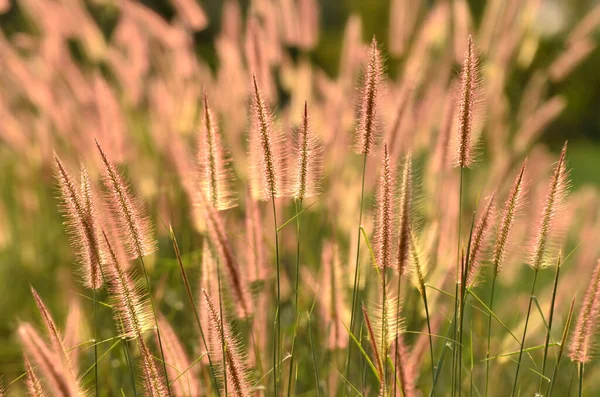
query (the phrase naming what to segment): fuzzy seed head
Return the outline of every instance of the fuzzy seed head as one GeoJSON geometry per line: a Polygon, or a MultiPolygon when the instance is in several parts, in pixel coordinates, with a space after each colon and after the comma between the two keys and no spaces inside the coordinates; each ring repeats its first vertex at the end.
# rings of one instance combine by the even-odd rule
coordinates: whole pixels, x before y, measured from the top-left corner
{"type": "Polygon", "coordinates": [[[316,135],[314,135],[310,127],[307,102],[305,100],[302,126],[299,132],[295,150],[298,154],[296,162],[296,170],[292,187],[292,196],[299,200],[318,195],[320,188],[319,184],[322,171],[322,149],[319,141],[316,135]]]}
{"type": "Polygon", "coordinates": [[[117,256],[116,252],[105,234],[103,236],[106,244],[108,253],[107,274],[108,288],[111,298],[113,309],[114,320],[119,330],[119,336],[124,339],[132,340],[141,338],[144,333],[154,327],[154,320],[143,286],[122,266],[122,259],[117,256]]]}
{"type": "Polygon", "coordinates": [[[550,263],[549,252],[552,242],[552,234],[554,226],[554,220],[557,214],[564,203],[569,186],[568,172],[566,164],[566,156],[567,142],[564,145],[550,181],[545,203],[543,208],[536,238],[530,262],[530,266],[537,270],[544,268],[550,263]]]}
{"type": "Polygon", "coordinates": [[[391,268],[393,261],[393,250],[394,232],[393,222],[395,203],[395,179],[387,145],[385,143],[382,160],[375,215],[375,227],[374,236],[376,264],[380,269],[391,268]]]}
{"type": "Polygon", "coordinates": [[[237,206],[232,187],[234,181],[234,177],[231,167],[231,160],[229,154],[224,148],[218,128],[218,124],[209,106],[206,93],[204,95],[204,111],[202,121],[202,125],[198,139],[198,153],[197,153],[199,172],[199,184],[204,195],[208,198],[215,209],[220,210],[224,210],[237,206]]]}
{"type": "Polygon", "coordinates": [[[403,169],[402,178],[400,183],[399,216],[398,232],[397,261],[397,271],[400,276],[405,274],[408,265],[409,257],[411,233],[412,190],[413,188],[412,161],[412,156],[410,151],[406,156],[403,169]]]}
{"type": "Polygon", "coordinates": [[[169,393],[166,381],[164,375],[158,367],[154,357],[145,342],[143,338],[138,338],[138,346],[142,360],[142,375],[146,393],[150,397],[164,397],[169,396],[169,393]]]}
{"type": "Polygon", "coordinates": [[[221,319],[221,311],[217,310],[212,300],[208,294],[204,291],[204,297],[210,320],[209,325],[212,329],[210,342],[211,354],[217,361],[221,368],[226,367],[226,376],[228,393],[235,397],[250,397],[250,385],[248,381],[248,367],[245,361],[245,357],[241,352],[239,343],[236,340],[226,319],[221,319]],[[223,354],[225,360],[223,361],[223,354]]]}
{"type": "Polygon", "coordinates": [[[56,175],[58,183],[62,210],[65,214],[67,231],[72,246],[76,252],[85,288],[95,289],[100,288],[102,284],[100,269],[103,260],[104,252],[99,234],[98,223],[96,216],[91,184],[86,170],[82,166],[81,177],[81,192],[79,192],[72,178],[57,155],[55,153],[56,175]]]}
{"type": "Polygon", "coordinates": [[[39,379],[36,375],[29,361],[25,355],[24,358],[25,369],[27,374],[26,379],[26,386],[30,397],[45,397],[46,395],[39,379]]]}
{"type": "Polygon", "coordinates": [[[477,57],[471,35],[469,35],[467,49],[463,63],[461,75],[461,92],[460,96],[458,118],[457,149],[455,161],[455,166],[463,168],[469,168],[473,161],[472,144],[471,140],[472,134],[472,127],[474,115],[474,110],[477,99],[478,72],[477,67],[477,57]]]}
{"type": "Polygon", "coordinates": [[[103,180],[108,192],[107,200],[110,206],[111,212],[117,223],[119,234],[126,247],[130,259],[136,259],[150,254],[157,250],[157,243],[153,236],[153,227],[140,199],[134,195],[122,176],[118,171],[109,161],[100,144],[96,141],[97,147],[101,156],[104,167],[104,171],[103,180]]]}
{"type": "Polygon", "coordinates": [[[372,151],[377,142],[380,127],[379,123],[380,113],[380,108],[379,104],[384,76],[381,55],[376,39],[373,38],[370,48],[369,57],[364,79],[361,95],[361,102],[356,133],[356,140],[355,149],[358,154],[369,155],[372,151]]]}
{"type": "Polygon", "coordinates": [[[281,179],[286,170],[276,169],[281,162],[279,157],[282,140],[281,133],[275,131],[272,113],[263,97],[255,76],[253,76],[254,90],[251,109],[251,126],[249,136],[250,177],[252,194],[256,199],[265,200],[276,198],[285,194],[285,186],[282,186],[281,179]]]}
{"type": "Polygon", "coordinates": [[[475,281],[481,267],[481,257],[482,253],[485,249],[487,242],[488,232],[493,222],[495,192],[489,199],[487,204],[475,227],[471,241],[469,257],[467,266],[468,270],[467,277],[467,286],[471,286],[475,281]]]}
{"type": "Polygon", "coordinates": [[[493,270],[496,274],[500,271],[506,252],[509,242],[515,219],[523,203],[526,189],[524,176],[527,160],[525,160],[515,180],[505,203],[499,227],[497,233],[493,254],[493,270]]]}
{"type": "Polygon", "coordinates": [[[592,359],[595,352],[594,340],[600,314],[600,260],[599,260],[594,271],[586,292],[569,349],[570,358],[576,363],[587,363],[592,359]]]}

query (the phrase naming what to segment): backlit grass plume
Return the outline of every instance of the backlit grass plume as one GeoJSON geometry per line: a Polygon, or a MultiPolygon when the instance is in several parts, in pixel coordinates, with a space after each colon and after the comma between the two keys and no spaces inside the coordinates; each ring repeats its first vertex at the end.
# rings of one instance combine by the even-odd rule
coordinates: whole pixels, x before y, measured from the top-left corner
{"type": "Polygon", "coordinates": [[[408,265],[410,245],[411,233],[412,192],[413,188],[412,157],[410,151],[405,157],[400,186],[399,213],[398,232],[397,259],[397,271],[400,276],[405,273],[408,265]]]}
{"type": "Polygon", "coordinates": [[[17,332],[24,351],[25,355],[34,361],[38,369],[44,378],[46,387],[48,388],[52,395],[61,396],[75,396],[70,394],[72,389],[69,383],[69,379],[62,370],[60,365],[56,365],[58,358],[48,347],[44,341],[30,323],[21,323],[17,332]]]}
{"type": "Polygon", "coordinates": [[[330,350],[346,348],[348,341],[344,327],[347,322],[348,312],[345,301],[342,268],[339,256],[339,247],[333,241],[327,241],[323,246],[321,258],[322,267],[322,283],[323,281],[322,293],[319,293],[321,312],[322,317],[328,332],[327,345],[330,350]]]}
{"type": "Polygon", "coordinates": [[[25,355],[24,357],[24,361],[26,373],[27,373],[26,378],[26,385],[28,393],[30,397],[45,397],[46,395],[42,386],[41,382],[35,373],[29,361],[25,355]]]}
{"type": "Polygon", "coordinates": [[[385,144],[382,158],[380,176],[376,204],[374,237],[376,264],[380,269],[392,268],[393,260],[394,227],[393,222],[395,203],[395,180],[393,166],[390,159],[387,143],[385,144]]]}
{"type": "MultiPolygon", "coordinates": [[[[249,397],[251,393],[250,385],[248,379],[248,367],[245,361],[245,357],[241,351],[241,347],[235,338],[226,319],[221,317],[221,312],[215,308],[213,301],[207,293],[203,291],[205,301],[208,312],[209,322],[208,326],[212,328],[210,335],[210,339],[211,357],[215,357],[218,363],[221,367],[225,366],[223,373],[223,381],[227,383],[226,389],[229,395],[236,397],[249,397]]],[[[224,383],[222,388],[225,389],[224,383]]]]}
{"type": "Polygon", "coordinates": [[[272,113],[263,97],[255,76],[253,76],[254,91],[251,108],[251,124],[249,134],[250,185],[253,196],[257,199],[264,200],[277,198],[285,194],[285,186],[282,186],[281,181],[286,170],[276,168],[281,164],[279,157],[279,149],[282,138],[280,133],[275,128],[272,113]]]}
{"type": "Polygon", "coordinates": [[[91,185],[85,167],[81,172],[81,192],[79,192],[72,178],[57,155],[55,153],[54,158],[56,166],[56,176],[59,188],[62,209],[66,218],[66,224],[71,243],[76,253],[81,266],[80,271],[82,275],[84,286],[91,289],[101,288],[102,282],[100,267],[103,259],[103,250],[101,243],[92,195],[91,185]]]}
{"type": "Polygon", "coordinates": [[[72,365],[69,355],[64,345],[60,334],[55,322],[45,304],[35,289],[31,286],[31,291],[40,313],[51,343],[52,353],[54,360],[51,365],[58,367],[64,378],[66,389],[70,396],[79,396],[83,391],[80,386],[75,370],[72,365]]]}
{"type": "Polygon", "coordinates": [[[495,275],[500,271],[510,240],[511,233],[514,225],[515,219],[519,210],[523,205],[526,188],[524,177],[527,161],[526,159],[522,165],[520,170],[513,184],[505,203],[502,215],[498,229],[493,254],[493,271],[495,275]]]}
{"type": "Polygon", "coordinates": [[[552,234],[557,213],[564,203],[569,186],[568,173],[566,162],[566,157],[567,143],[565,142],[558,161],[554,169],[549,185],[544,206],[543,208],[535,242],[530,262],[530,266],[535,269],[540,269],[546,267],[551,261],[548,257],[548,251],[551,246],[553,236],[552,234]]]}
{"type": "Polygon", "coordinates": [[[157,243],[153,236],[153,227],[151,222],[147,215],[142,203],[138,198],[134,196],[130,188],[125,182],[123,177],[119,172],[109,161],[105,153],[98,142],[96,141],[97,147],[100,153],[104,167],[103,181],[108,191],[108,201],[112,213],[118,226],[119,235],[124,243],[130,259],[141,258],[157,250],[157,243]]]}
{"type": "Polygon", "coordinates": [[[469,168],[473,161],[472,138],[472,130],[475,106],[477,99],[478,72],[477,57],[472,37],[473,36],[469,35],[467,49],[463,63],[461,74],[461,88],[459,104],[458,118],[457,147],[454,163],[458,167],[465,168],[469,168]]]}
{"type": "Polygon", "coordinates": [[[199,184],[201,189],[205,195],[210,201],[214,208],[218,210],[224,210],[236,206],[236,202],[232,187],[233,180],[234,176],[230,167],[230,158],[222,143],[217,121],[208,103],[207,95],[205,93],[203,98],[204,110],[202,118],[202,124],[198,138],[198,150],[197,155],[199,171],[199,184]]]}
{"type": "Polygon", "coordinates": [[[358,123],[356,131],[356,138],[355,149],[358,154],[369,155],[372,151],[377,142],[379,131],[379,119],[381,110],[379,105],[384,75],[381,56],[377,41],[373,38],[371,44],[361,94],[361,100],[358,123]]]}
{"type": "Polygon", "coordinates": [[[308,107],[306,100],[305,102],[301,128],[300,128],[296,142],[295,152],[297,153],[296,166],[292,188],[292,196],[297,199],[300,200],[317,195],[320,190],[319,186],[322,166],[321,161],[322,149],[317,137],[312,130],[309,122],[308,107]]]}
{"type": "Polygon", "coordinates": [[[596,344],[595,338],[600,314],[600,260],[599,260],[593,273],[586,292],[569,348],[569,354],[572,361],[578,364],[588,363],[592,358],[595,352],[596,344]]]}
{"type": "Polygon", "coordinates": [[[171,325],[164,316],[159,315],[158,321],[161,332],[161,337],[169,379],[172,379],[172,389],[175,396],[179,396],[198,397],[201,389],[196,375],[196,371],[191,367],[191,362],[185,351],[184,346],[179,339],[171,325]]]}
{"type": "Polygon", "coordinates": [[[493,223],[493,219],[495,192],[488,200],[487,204],[478,220],[472,235],[470,246],[470,250],[468,258],[467,271],[467,278],[466,282],[467,287],[472,286],[475,282],[481,267],[481,256],[486,247],[488,236],[488,232],[493,223]]]}
{"type": "Polygon", "coordinates": [[[133,340],[138,339],[147,331],[154,327],[154,321],[151,309],[144,290],[141,284],[123,267],[121,258],[118,258],[116,253],[105,233],[104,237],[108,253],[106,271],[114,317],[121,338],[133,340]]]}
{"type": "Polygon", "coordinates": [[[150,397],[165,397],[170,395],[168,391],[166,380],[164,376],[156,362],[156,360],[147,345],[143,338],[139,338],[137,342],[142,362],[142,377],[146,393],[150,397]]]}

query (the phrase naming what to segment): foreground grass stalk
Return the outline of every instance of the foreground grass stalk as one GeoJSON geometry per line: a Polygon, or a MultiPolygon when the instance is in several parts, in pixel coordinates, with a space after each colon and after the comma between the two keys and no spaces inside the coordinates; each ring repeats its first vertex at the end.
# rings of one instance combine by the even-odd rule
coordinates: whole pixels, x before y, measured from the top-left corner
{"type": "Polygon", "coordinates": [[[311,316],[310,312],[307,313],[308,321],[308,326],[311,348],[315,378],[316,386],[316,391],[317,397],[320,397],[320,387],[319,372],[317,366],[317,359],[315,350],[313,337],[312,332],[311,320],[311,316]]]}
{"type": "MultiPolygon", "coordinates": [[[[401,286],[401,280],[402,278],[400,274],[398,276],[397,290],[396,307],[395,313],[396,317],[395,323],[396,327],[395,332],[395,344],[394,349],[395,347],[394,360],[394,378],[396,378],[395,374],[398,363],[398,359],[399,353],[398,355],[399,325],[400,300],[401,286]]],[[[397,382],[394,380],[393,385],[394,383],[393,391],[393,395],[396,396],[397,390],[397,382]]],[[[432,357],[432,370],[433,368],[433,355],[432,357]]]]}
{"type": "Polygon", "coordinates": [[[583,396],[583,387],[584,367],[584,363],[582,362],[583,363],[579,363],[578,367],[579,367],[578,371],[579,383],[578,396],[581,397],[583,396]]]}
{"type": "Polygon", "coordinates": [[[93,314],[93,328],[94,350],[94,360],[95,366],[94,364],[95,382],[94,380],[95,386],[95,395],[98,396],[98,363],[97,340],[97,306],[96,293],[96,289],[93,289],[93,307],[94,305],[93,314]]]}
{"type": "Polygon", "coordinates": [[[274,365],[273,369],[274,379],[274,393],[275,397],[279,396],[278,381],[279,372],[278,369],[280,342],[280,335],[281,327],[280,320],[281,312],[280,301],[281,297],[280,286],[280,270],[279,249],[278,228],[274,193],[271,197],[273,213],[275,239],[276,261],[276,279],[277,287],[276,310],[276,337],[274,343],[273,355],[274,365]]]}
{"type": "Polygon", "coordinates": [[[141,255],[139,258],[141,263],[145,279],[147,286],[153,314],[155,324],[156,328],[159,347],[161,355],[161,359],[169,397],[171,397],[171,390],[170,383],[168,377],[162,342],[160,331],[158,323],[154,301],[154,298],[152,293],[151,286],[143,257],[141,255]]]}
{"type": "Polygon", "coordinates": [[[562,356],[566,342],[569,333],[575,302],[575,297],[572,301],[569,312],[567,317],[566,322],[561,341],[558,355],[556,363],[551,380],[546,393],[547,397],[551,397],[555,383],[556,376],[557,376],[562,356]]]}
{"type": "Polygon", "coordinates": [[[537,267],[534,271],[534,276],[527,314],[526,317],[524,329],[521,344],[515,377],[512,391],[511,396],[514,397],[517,389],[518,379],[522,358],[523,351],[524,349],[524,345],[527,333],[528,326],[535,289],[537,280],[538,272],[537,267]]]}
{"type": "MultiPolygon", "coordinates": [[[[357,252],[356,256],[354,278],[351,310],[350,333],[354,334],[355,316],[358,295],[357,288],[358,290],[359,274],[360,250],[362,220],[364,199],[365,178],[367,161],[367,154],[364,153],[361,191],[360,206],[357,239],[357,252]]],[[[346,379],[349,379],[351,363],[352,342],[349,335],[348,352],[346,362],[346,379]]],[[[346,395],[347,387],[344,387],[344,396],[346,395]]]]}
{"type": "Polygon", "coordinates": [[[457,353],[458,349],[457,342],[458,329],[459,295],[459,287],[462,265],[460,259],[461,223],[462,211],[463,179],[464,175],[464,168],[460,167],[459,198],[459,205],[457,235],[457,246],[456,269],[455,294],[455,303],[453,321],[453,338],[454,344],[453,351],[452,374],[452,380],[451,384],[452,388],[452,396],[456,395],[455,394],[457,370],[457,353]]]}
{"type": "Polygon", "coordinates": [[[226,355],[227,347],[225,342],[224,331],[224,316],[222,300],[221,281],[220,265],[220,261],[217,261],[217,269],[218,291],[219,295],[220,327],[220,337],[222,342],[223,367],[223,378],[225,397],[229,396],[228,395],[227,372],[227,353],[226,355]]]}
{"type": "MultiPolygon", "coordinates": [[[[491,313],[488,318],[488,324],[487,328],[488,332],[487,337],[487,342],[486,365],[485,390],[485,397],[489,396],[488,395],[489,387],[489,382],[490,362],[491,340],[492,318],[491,313]]],[[[494,273],[492,277],[491,294],[490,298],[489,307],[490,312],[494,311],[493,310],[494,298],[496,281],[497,277],[497,273],[494,269],[494,273]]]]}
{"type": "Polygon", "coordinates": [[[554,312],[558,281],[560,272],[560,257],[559,255],[554,281],[552,298],[551,303],[545,342],[543,357],[542,368],[538,393],[542,394],[541,393],[542,385],[544,377],[547,360],[547,356],[548,350],[551,334],[554,312]]]}
{"type": "MultiPolygon", "coordinates": [[[[291,354],[288,381],[288,391],[287,396],[290,397],[292,387],[292,378],[294,365],[295,351],[295,343],[297,335],[297,331],[299,316],[298,306],[299,292],[299,277],[300,255],[300,212],[302,209],[302,199],[300,199],[295,202],[296,218],[297,243],[296,262],[295,299],[295,315],[294,332],[292,342],[291,354]]],[[[295,390],[293,394],[295,396],[295,390]]]]}
{"type": "Polygon", "coordinates": [[[182,262],[180,250],[172,227],[169,224],[169,231],[170,235],[178,262],[181,274],[187,294],[189,302],[192,308],[197,325],[198,326],[201,338],[204,345],[207,350],[207,355],[212,376],[213,384],[218,396],[220,397],[220,392],[210,352],[208,351],[210,350],[205,337],[199,316],[199,312],[194,301],[190,286],[188,277],[182,262]]]}

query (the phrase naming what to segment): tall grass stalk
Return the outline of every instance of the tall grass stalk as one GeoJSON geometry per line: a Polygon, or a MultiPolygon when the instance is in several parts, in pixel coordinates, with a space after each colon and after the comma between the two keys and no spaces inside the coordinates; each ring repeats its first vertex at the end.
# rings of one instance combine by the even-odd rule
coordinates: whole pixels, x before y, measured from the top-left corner
{"type": "Polygon", "coordinates": [[[316,391],[317,397],[320,397],[320,387],[319,372],[317,366],[317,360],[313,337],[312,332],[311,320],[311,316],[310,312],[307,312],[308,324],[309,335],[312,355],[314,372],[316,385],[316,391]]]}
{"type": "MultiPolygon", "coordinates": [[[[489,379],[490,363],[491,341],[492,318],[491,313],[488,318],[488,322],[487,329],[488,330],[487,339],[486,367],[485,390],[485,396],[488,397],[489,383],[489,379]]],[[[493,272],[491,289],[489,306],[489,310],[492,311],[494,302],[495,290],[497,275],[497,271],[494,270],[493,272]]],[[[496,263],[494,263],[494,269],[497,267],[496,263]]]]}
{"type": "Polygon", "coordinates": [[[95,376],[94,380],[95,396],[98,396],[98,362],[97,339],[97,306],[96,293],[96,289],[93,289],[93,328],[94,350],[94,372],[95,376]]]}
{"type": "Polygon", "coordinates": [[[575,298],[574,298],[571,303],[569,311],[561,340],[560,346],[556,362],[552,377],[546,393],[547,397],[551,397],[555,383],[556,377],[558,373],[559,368],[562,356],[569,332],[574,310],[575,298]]]}
{"type": "Polygon", "coordinates": [[[178,244],[172,227],[169,224],[169,233],[178,262],[181,274],[187,294],[189,302],[192,308],[202,341],[207,351],[207,355],[212,376],[213,384],[218,396],[220,396],[220,389],[219,389],[209,347],[207,343],[201,322],[199,317],[199,313],[194,300],[189,283],[189,280],[183,264],[178,244]]]}
{"type": "Polygon", "coordinates": [[[557,287],[559,279],[561,263],[560,254],[557,261],[555,276],[554,280],[552,297],[551,301],[550,310],[547,329],[544,349],[542,367],[539,388],[537,393],[541,393],[547,360],[547,356],[551,333],[553,321],[555,305],[557,291],[557,287]]]}
{"type": "Polygon", "coordinates": [[[280,270],[279,247],[278,228],[274,193],[271,196],[274,225],[276,258],[276,279],[277,287],[276,310],[276,317],[275,321],[276,325],[276,337],[274,343],[273,355],[274,365],[273,369],[274,379],[274,396],[277,397],[279,394],[278,382],[279,370],[278,371],[280,354],[279,355],[280,343],[280,337],[281,325],[280,321],[281,317],[281,312],[280,301],[281,297],[280,284],[280,270]]]}
{"type": "MultiPolygon", "coordinates": [[[[395,315],[396,315],[395,325],[396,325],[395,334],[395,338],[394,369],[394,373],[396,373],[396,369],[398,364],[398,350],[399,328],[399,321],[400,303],[401,283],[402,275],[398,274],[397,292],[396,305],[395,315]]],[[[397,381],[394,381],[393,394],[396,397],[397,389],[397,381]]],[[[433,355],[432,357],[432,376],[433,374],[433,355]]],[[[395,374],[393,378],[396,378],[395,374]]]]}
{"type": "Polygon", "coordinates": [[[524,347],[524,345],[527,333],[529,320],[533,301],[537,279],[538,273],[537,267],[534,271],[534,277],[532,285],[531,293],[529,301],[528,309],[526,317],[525,322],[519,355],[518,362],[517,360],[517,365],[511,397],[514,397],[517,389],[519,371],[520,369],[524,347]]]}
{"type": "MultiPolygon", "coordinates": [[[[299,278],[300,256],[300,212],[302,209],[302,199],[295,200],[296,220],[297,244],[296,260],[295,289],[295,320],[293,334],[289,372],[288,379],[288,391],[287,396],[290,397],[292,386],[292,377],[294,364],[295,350],[295,343],[297,335],[297,331],[299,315],[298,307],[299,291],[299,278]]],[[[295,390],[293,394],[295,395],[295,390]]]]}
{"type": "Polygon", "coordinates": [[[584,364],[582,361],[578,366],[578,378],[579,378],[578,396],[581,397],[583,396],[583,386],[584,368],[584,364]]]}
{"type": "MultiPolygon", "coordinates": [[[[360,254],[361,232],[363,211],[365,184],[365,180],[367,160],[367,156],[366,152],[363,156],[363,165],[361,189],[360,206],[357,239],[357,249],[355,265],[352,300],[350,327],[350,333],[354,333],[355,316],[358,294],[359,270],[360,254]]],[[[346,363],[346,379],[349,379],[349,376],[351,364],[351,359],[352,345],[349,335],[346,363]]],[[[346,395],[347,387],[344,387],[344,396],[346,395]]]]}
{"type": "Polygon", "coordinates": [[[461,229],[462,207],[464,168],[460,167],[459,198],[459,209],[457,223],[457,245],[456,268],[455,295],[455,303],[453,321],[453,341],[454,341],[451,384],[452,389],[451,393],[454,397],[455,393],[457,370],[457,352],[458,348],[457,343],[457,335],[459,331],[457,325],[458,325],[459,305],[459,285],[462,266],[460,256],[461,229]]]}
{"type": "Polygon", "coordinates": [[[224,313],[223,309],[221,283],[220,262],[221,261],[217,260],[217,273],[218,287],[219,305],[220,329],[220,333],[223,361],[223,378],[225,397],[229,396],[228,395],[227,372],[227,357],[226,353],[227,347],[225,342],[224,331],[224,313]]]}
{"type": "Polygon", "coordinates": [[[156,328],[159,347],[161,355],[161,359],[168,393],[170,397],[171,397],[171,390],[170,383],[168,377],[162,342],[161,337],[155,306],[154,299],[149,278],[143,257],[144,256],[139,256],[144,275],[148,290],[149,297],[151,304],[154,320],[156,328]]]}

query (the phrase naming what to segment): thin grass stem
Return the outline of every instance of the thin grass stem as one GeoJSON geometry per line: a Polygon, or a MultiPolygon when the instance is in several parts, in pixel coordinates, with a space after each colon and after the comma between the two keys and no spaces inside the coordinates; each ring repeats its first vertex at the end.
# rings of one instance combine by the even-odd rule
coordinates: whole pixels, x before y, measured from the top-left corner
{"type": "MultiPolygon", "coordinates": [[[[542,366],[541,374],[545,376],[545,371],[547,359],[548,348],[550,340],[553,320],[555,304],[556,297],[560,271],[560,257],[558,260],[555,276],[551,303],[547,329],[545,343],[542,366]]],[[[544,377],[541,377],[538,392],[541,393],[542,385],[544,377]]]]}
{"type": "MultiPolygon", "coordinates": [[[[398,355],[399,357],[398,351],[399,329],[400,296],[401,288],[401,281],[402,277],[401,274],[398,274],[397,293],[396,306],[396,310],[395,312],[396,316],[395,325],[396,323],[395,338],[395,343],[394,364],[394,373],[395,375],[398,362],[398,355]]],[[[394,381],[393,395],[396,396],[397,391],[397,387],[398,381],[394,381]]],[[[432,361],[432,367],[433,365],[433,359],[432,361]]]]}
{"type": "Polygon", "coordinates": [[[94,382],[95,386],[95,396],[97,397],[99,388],[98,385],[98,365],[97,367],[98,359],[97,338],[97,306],[96,293],[96,289],[93,289],[93,328],[94,350],[94,361],[95,363],[94,368],[95,378],[94,382]]]}
{"type": "MultiPolygon", "coordinates": [[[[490,359],[491,347],[491,340],[492,318],[491,314],[488,318],[487,335],[486,369],[485,384],[485,397],[488,397],[489,385],[490,359]]],[[[497,274],[496,269],[494,269],[493,272],[491,289],[491,293],[489,306],[489,310],[492,311],[493,309],[494,298],[496,282],[497,274]]]]}
{"type": "Polygon", "coordinates": [[[280,301],[281,297],[280,284],[280,271],[279,248],[278,230],[277,221],[275,201],[274,195],[271,195],[274,224],[276,258],[276,278],[277,288],[276,311],[276,317],[275,321],[276,325],[276,337],[274,343],[273,355],[274,363],[274,368],[273,372],[274,376],[274,393],[275,397],[279,396],[278,383],[278,378],[279,374],[278,367],[279,355],[281,326],[280,321],[281,312],[280,301]]]}
{"type": "MultiPolygon", "coordinates": [[[[299,292],[299,278],[300,256],[300,212],[302,209],[302,199],[295,201],[295,209],[296,213],[295,217],[296,221],[297,243],[296,261],[295,298],[295,319],[292,343],[291,351],[291,355],[288,379],[288,391],[287,396],[290,397],[292,386],[292,379],[294,363],[295,343],[297,335],[297,331],[299,316],[298,306],[299,292]]],[[[295,396],[295,389],[293,394],[295,396]]]]}
{"type": "Polygon", "coordinates": [[[528,326],[531,310],[537,280],[538,272],[537,267],[534,271],[534,277],[532,287],[525,324],[522,338],[520,351],[519,356],[517,363],[517,366],[511,397],[514,397],[517,389],[518,380],[519,372],[521,364],[525,340],[527,333],[528,326]]]}
{"type": "Polygon", "coordinates": [[[560,363],[570,328],[574,307],[575,301],[575,297],[572,301],[569,312],[567,318],[561,341],[558,355],[557,360],[551,380],[546,393],[548,397],[551,397],[555,383],[555,380],[558,373],[560,363]]]}
{"type": "Polygon", "coordinates": [[[316,385],[316,391],[317,397],[320,397],[320,385],[319,374],[317,366],[317,359],[315,350],[313,337],[312,332],[311,320],[311,316],[309,312],[307,312],[308,324],[309,335],[311,347],[313,363],[314,372],[316,385]]]}
{"type": "MultiPolygon", "coordinates": [[[[458,223],[457,230],[457,246],[456,269],[455,301],[453,327],[453,339],[456,344],[458,331],[459,294],[459,278],[461,274],[461,270],[462,266],[460,258],[461,225],[462,211],[463,182],[464,172],[464,168],[460,167],[459,198],[459,207],[457,223],[458,223]]],[[[455,394],[456,383],[457,379],[456,379],[458,371],[457,366],[457,356],[458,348],[455,343],[453,351],[452,376],[452,391],[451,393],[453,397],[455,394]]]]}
{"type": "MultiPolygon", "coordinates": [[[[350,330],[353,334],[355,323],[355,315],[358,295],[357,291],[359,278],[360,244],[361,240],[360,236],[361,232],[364,198],[366,169],[367,161],[367,154],[363,154],[363,166],[361,190],[360,206],[357,239],[357,251],[355,265],[351,313],[350,330]]],[[[351,360],[352,344],[348,343],[348,352],[346,362],[346,373],[345,378],[349,380],[349,376],[351,364],[351,360]]],[[[344,397],[347,393],[347,389],[345,386],[344,391],[344,397]]]]}
{"type": "Polygon", "coordinates": [[[220,334],[222,348],[223,362],[223,381],[224,385],[225,397],[229,396],[228,395],[227,374],[227,360],[226,353],[227,347],[225,342],[224,333],[224,316],[222,299],[221,282],[220,266],[220,262],[221,261],[217,260],[217,275],[219,298],[220,322],[220,334]]]}
{"type": "Polygon", "coordinates": [[[154,300],[148,274],[146,268],[144,260],[142,256],[139,257],[141,263],[147,287],[153,313],[153,315],[157,333],[158,342],[160,350],[162,363],[167,386],[168,395],[171,397],[171,389],[169,383],[168,375],[165,361],[163,347],[162,342],[156,311],[154,300]]]}
{"type": "Polygon", "coordinates": [[[583,387],[584,367],[584,363],[582,362],[580,363],[579,364],[579,375],[578,373],[579,381],[579,389],[578,396],[581,397],[583,396],[583,387]]]}

